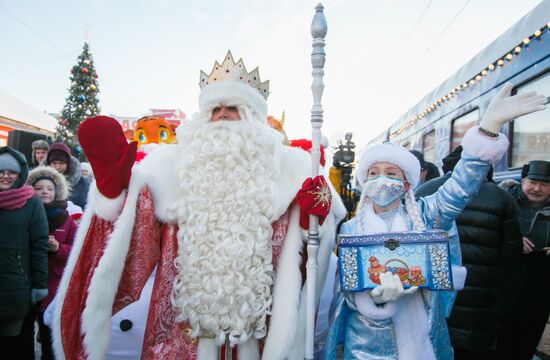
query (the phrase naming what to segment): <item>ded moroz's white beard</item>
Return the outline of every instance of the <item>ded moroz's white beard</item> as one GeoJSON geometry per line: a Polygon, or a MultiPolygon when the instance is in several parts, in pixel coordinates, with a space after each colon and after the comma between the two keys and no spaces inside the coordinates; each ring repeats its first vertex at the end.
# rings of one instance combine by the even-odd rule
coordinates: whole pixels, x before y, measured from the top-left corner
{"type": "Polygon", "coordinates": [[[273,282],[272,249],[271,241],[276,191],[273,181],[273,176],[280,163],[281,140],[275,132],[257,120],[250,121],[251,113],[247,108],[239,108],[243,120],[210,122],[205,114],[199,114],[178,132],[178,139],[182,152],[179,168],[178,231],[178,255],[175,262],[178,273],[173,284],[172,303],[177,313],[176,321],[188,321],[191,328],[191,336],[215,336],[217,345],[221,345],[227,336],[232,346],[252,338],[263,338],[266,334],[266,317],[271,305],[271,289],[273,282]]]}

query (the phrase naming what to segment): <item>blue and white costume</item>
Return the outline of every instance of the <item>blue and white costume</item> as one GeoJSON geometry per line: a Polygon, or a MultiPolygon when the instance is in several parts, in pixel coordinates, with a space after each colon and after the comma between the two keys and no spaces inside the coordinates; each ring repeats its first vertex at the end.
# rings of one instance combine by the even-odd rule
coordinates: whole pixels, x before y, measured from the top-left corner
{"type": "MultiPolygon", "coordinates": [[[[456,291],[431,292],[424,289],[411,294],[405,295],[397,300],[380,305],[374,303],[368,291],[356,294],[340,291],[335,296],[331,310],[331,325],[327,338],[325,352],[325,359],[336,359],[336,354],[343,350],[343,358],[347,360],[360,359],[394,360],[421,359],[426,360],[430,359],[445,360],[454,358],[445,318],[449,316],[456,295],[456,291]]],[[[418,208],[418,215],[427,229],[439,229],[448,231],[450,243],[451,261],[456,290],[465,277],[465,269],[461,267],[460,246],[454,221],[471,197],[475,195],[483,182],[491,164],[502,157],[508,146],[507,138],[502,134],[496,138],[490,138],[479,133],[478,127],[469,130],[464,139],[462,159],[457,165],[450,179],[434,194],[411,203],[418,208]]],[[[401,205],[395,212],[390,222],[386,213],[374,214],[372,202],[367,202],[363,205],[363,213],[342,225],[340,234],[354,234],[377,233],[391,231],[409,231],[416,227],[406,206],[401,205]]],[[[393,161],[383,154],[377,162],[388,162],[399,165],[399,161],[393,161]]],[[[404,171],[408,181],[414,186],[404,171]]]]}

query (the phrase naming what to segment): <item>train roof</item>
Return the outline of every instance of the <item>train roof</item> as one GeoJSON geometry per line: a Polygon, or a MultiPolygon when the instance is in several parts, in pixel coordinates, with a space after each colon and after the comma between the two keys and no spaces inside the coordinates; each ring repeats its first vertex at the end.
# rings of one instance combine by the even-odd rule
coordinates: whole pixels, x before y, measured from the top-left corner
{"type": "Polygon", "coordinates": [[[512,54],[515,48],[527,45],[522,40],[535,38],[537,30],[547,31],[550,24],[550,0],[544,0],[495,40],[480,52],[440,85],[432,91],[391,125],[389,130],[390,138],[396,136],[427,116],[432,111],[436,109],[439,104],[451,99],[454,94],[467,87],[475,85],[475,82],[480,80],[482,76],[488,75],[492,69],[488,67],[488,63],[498,68],[497,62],[501,60],[505,62],[507,55],[512,54]]]}

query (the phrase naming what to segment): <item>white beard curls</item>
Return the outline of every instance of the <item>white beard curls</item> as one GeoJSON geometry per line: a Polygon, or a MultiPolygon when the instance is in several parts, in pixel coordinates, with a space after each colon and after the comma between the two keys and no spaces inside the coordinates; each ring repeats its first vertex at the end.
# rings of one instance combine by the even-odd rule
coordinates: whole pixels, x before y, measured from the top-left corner
{"type": "MultiPolygon", "coordinates": [[[[190,336],[214,336],[218,345],[224,344],[227,335],[232,346],[242,343],[251,337],[259,339],[266,335],[266,316],[271,306],[271,287],[273,283],[272,249],[271,240],[276,192],[272,179],[279,152],[282,147],[281,140],[276,133],[259,122],[249,120],[208,122],[204,114],[199,114],[199,118],[191,121],[178,135],[182,152],[179,174],[180,180],[178,207],[178,255],[175,262],[178,273],[173,283],[172,303],[177,313],[176,321],[188,321],[191,328],[190,336]]],[[[240,109],[241,114],[251,114],[246,108],[240,109]]]]}

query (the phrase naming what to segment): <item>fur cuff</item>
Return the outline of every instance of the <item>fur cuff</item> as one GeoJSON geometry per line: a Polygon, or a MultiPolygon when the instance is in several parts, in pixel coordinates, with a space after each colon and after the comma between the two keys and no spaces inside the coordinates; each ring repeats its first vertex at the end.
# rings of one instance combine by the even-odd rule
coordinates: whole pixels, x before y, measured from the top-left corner
{"type": "Polygon", "coordinates": [[[121,194],[114,199],[108,198],[101,193],[94,182],[90,188],[89,192],[88,201],[89,206],[99,218],[101,218],[110,222],[115,222],[118,218],[122,210],[126,196],[126,190],[123,190],[121,194]]]}
{"type": "Polygon", "coordinates": [[[502,132],[498,137],[494,138],[489,137],[480,133],[478,125],[468,130],[463,139],[462,142],[464,153],[471,157],[479,159],[493,164],[499,161],[507,151],[509,144],[508,138],[502,132]]]}
{"type": "Polygon", "coordinates": [[[216,343],[214,338],[199,338],[198,343],[197,360],[204,360],[219,359],[219,349],[216,343]]]}
{"type": "Polygon", "coordinates": [[[355,302],[358,310],[361,314],[367,318],[375,320],[381,320],[390,318],[394,316],[398,307],[395,306],[395,302],[391,302],[387,303],[382,306],[377,306],[372,299],[369,291],[362,291],[354,295],[355,302]]]}
{"type": "Polygon", "coordinates": [[[464,288],[465,282],[467,275],[467,269],[463,266],[458,266],[452,265],[451,269],[453,281],[454,290],[456,291],[461,290],[464,288]]]}
{"type": "Polygon", "coordinates": [[[259,114],[261,119],[265,120],[267,113],[267,103],[257,90],[239,81],[228,80],[217,83],[213,83],[206,86],[201,92],[199,99],[199,107],[201,112],[209,112],[221,104],[229,106],[249,106],[259,114]]]}

